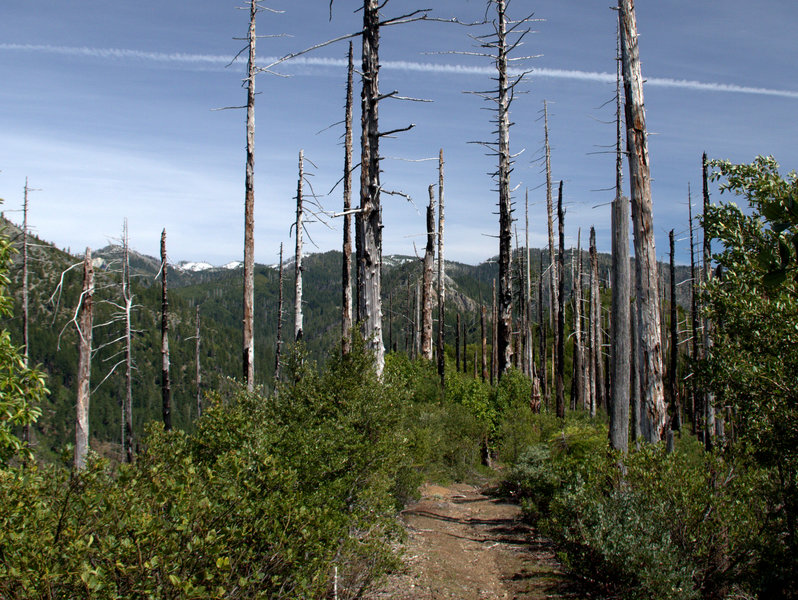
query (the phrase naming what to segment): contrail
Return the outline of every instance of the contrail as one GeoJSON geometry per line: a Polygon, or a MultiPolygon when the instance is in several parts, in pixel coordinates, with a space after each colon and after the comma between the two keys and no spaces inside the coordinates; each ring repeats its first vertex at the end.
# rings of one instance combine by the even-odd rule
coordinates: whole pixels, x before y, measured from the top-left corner
{"type": "MultiPolygon", "coordinates": [[[[176,53],[161,53],[127,49],[80,47],[26,44],[0,43],[0,50],[46,53],[68,56],[79,56],[103,59],[133,59],[143,61],[178,64],[193,64],[223,67],[231,62],[230,57],[219,55],[176,53]]],[[[699,91],[748,94],[798,99],[798,91],[669,78],[650,77],[645,80],[648,87],[663,87],[699,91]]],[[[384,61],[381,68],[394,71],[475,76],[495,75],[494,67],[407,61],[384,61]]],[[[615,83],[615,73],[543,68],[534,68],[528,75],[532,78],[546,78],[605,83],[615,83]]],[[[287,61],[283,65],[346,68],[346,61],[342,59],[301,56],[287,61]]],[[[278,61],[280,57],[262,57],[261,61],[266,64],[278,61]]],[[[511,74],[520,74],[521,70],[511,70],[511,74]]]]}

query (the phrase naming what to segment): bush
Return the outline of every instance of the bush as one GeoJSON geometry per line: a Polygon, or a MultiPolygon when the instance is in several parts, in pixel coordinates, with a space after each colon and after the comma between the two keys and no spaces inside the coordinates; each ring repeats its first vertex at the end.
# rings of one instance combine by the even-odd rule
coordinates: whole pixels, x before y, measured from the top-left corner
{"type": "Polygon", "coordinates": [[[239,389],[228,397],[217,396],[191,435],[151,427],[144,442],[146,449],[135,464],[112,470],[106,461],[94,459],[77,475],[58,467],[0,471],[0,598],[90,597],[95,598],[287,598],[323,596],[327,592],[333,566],[339,567],[339,597],[355,597],[369,579],[394,563],[388,542],[398,532],[393,516],[408,466],[398,401],[392,391],[376,381],[371,357],[361,348],[348,357],[335,360],[320,374],[299,360],[294,361],[294,383],[282,387],[276,396],[265,397],[239,389]]]}

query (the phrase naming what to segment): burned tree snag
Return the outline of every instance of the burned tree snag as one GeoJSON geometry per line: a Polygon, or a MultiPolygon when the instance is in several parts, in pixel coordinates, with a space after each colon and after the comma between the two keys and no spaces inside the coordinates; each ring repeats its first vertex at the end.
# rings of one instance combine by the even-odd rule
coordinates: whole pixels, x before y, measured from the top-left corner
{"type": "Polygon", "coordinates": [[[429,201],[426,214],[426,244],[423,262],[422,283],[422,298],[421,355],[428,360],[432,360],[432,343],[433,321],[432,313],[433,299],[433,272],[435,256],[435,200],[434,185],[430,185],[428,189],[429,195],[429,201]]]}
{"type": "Polygon", "coordinates": [[[304,172],[304,152],[300,149],[298,167],[299,173],[298,178],[296,204],[295,239],[296,242],[295,249],[295,323],[294,338],[295,342],[301,342],[303,335],[302,282],[303,234],[303,194],[304,172]]]}
{"type": "Polygon", "coordinates": [[[648,147],[643,95],[643,82],[640,63],[634,0],[619,0],[623,77],[624,81],[628,160],[630,173],[632,209],[637,278],[638,332],[641,387],[642,433],[645,440],[651,443],[659,441],[663,436],[665,423],[665,407],[662,374],[663,368],[658,289],[656,253],[654,235],[648,147]]]}
{"type": "Polygon", "coordinates": [[[250,16],[248,36],[248,56],[246,85],[247,91],[247,110],[246,133],[247,142],[246,157],[245,200],[244,273],[243,310],[243,377],[249,391],[254,390],[254,224],[254,170],[255,114],[254,110],[255,96],[255,77],[257,69],[255,62],[256,48],[256,28],[257,0],[250,0],[250,16]]]}
{"type": "Polygon", "coordinates": [[[691,192],[689,182],[688,185],[688,210],[690,242],[691,286],[691,318],[692,332],[691,355],[691,381],[690,385],[691,395],[691,416],[693,423],[693,430],[696,435],[699,435],[700,429],[699,425],[701,421],[700,412],[701,401],[698,396],[694,366],[699,357],[698,306],[697,308],[698,275],[696,267],[691,192]]]}
{"type": "Polygon", "coordinates": [[[591,226],[589,239],[590,269],[589,301],[590,307],[589,326],[589,371],[588,384],[590,389],[589,398],[589,407],[591,416],[595,418],[598,401],[598,389],[600,385],[598,365],[601,359],[601,350],[598,340],[598,330],[600,326],[600,312],[601,306],[599,294],[598,275],[598,267],[596,245],[595,229],[591,226]]]}
{"type": "Polygon", "coordinates": [[[79,340],[78,355],[76,430],[74,464],[75,470],[80,470],[85,466],[86,458],[89,448],[89,417],[90,389],[93,313],[94,273],[90,247],[85,252],[83,286],[79,308],[78,335],[79,340]]]}
{"type": "Polygon", "coordinates": [[[438,173],[439,177],[438,184],[438,231],[437,235],[438,249],[438,327],[437,350],[437,363],[441,386],[444,386],[445,368],[445,354],[444,350],[445,332],[445,281],[444,242],[444,170],[443,149],[440,149],[439,154],[438,173]]]}
{"type": "Polygon", "coordinates": [[[674,250],[675,252],[674,230],[670,230],[669,234],[670,254],[670,349],[669,378],[670,398],[672,414],[671,429],[678,432],[681,428],[681,404],[678,393],[678,379],[677,375],[678,359],[678,348],[679,344],[678,335],[678,323],[676,299],[675,262],[674,250]]]}
{"type": "Polygon", "coordinates": [[[557,349],[556,354],[556,413],[559,418],[565,418],[564,381],[564,308],[563,304],[564,298],[564,238],[564,217],[565,213],[563,209],[563,180],[559,182],[558,203],[558,230],[559,242],[558,265],[558,295],[556,342],[557,349]]]}
{"type": "Polygon", "coordinates": [[[345,113],[345,138],[344,142],[345,150],[343,188],[343,249],[342,272],[342,354],[346,355],[351,351],[353,319],[352,280],[351,204],[352,170],[352,142],[353,114],[353,77],[354,67],[352,42],[349,42],[345,113]]]}
{"type": "Polygon", "coordinates": [[[162,410],[164,426],[165,430],[169,432],[172,428],[171,417],[171,393],[169,343],[168,339],[169,321],[167,275],[168,270],[166,248],[166,230],[162,230],[160,250],[161,254],[162,302],[161,329],[161,344],[162,366],[161,382],[162,384],[162,410]]]}
{"type": "Polygon", "coordinates": [[[571,410],[576,410],[582,400],[584,384],[583,375],[582,320],[582,288],[581,284],[582,274],[581,270],[582,266],[581,255],[581,228],[579,228],[577,238],[577,251],[576,274],[573,280],[574,313],[573,356],[573,371],[571,393],[571,400],[570,404],[571,410]]]}
{"type": "Polygon", "coordinates": [[[483,303],[481,307],[480,316],[481,349],[481,367],[482,381],[484,382],[488,380],[489,376],[488,372],[487,355],[486,321],[486,308],[483,303]]]}
{"type": "Polygon", "coordinates": [[[283,302],[283,277],[284,273],[283,264],[283,243],[280,244],[279,265],[278,288],[277,332],[276,335],[275,360],[274,380],[275,384],[279,382],[281,369],[282,335],[282,328],[284,307],[283,302]]]}

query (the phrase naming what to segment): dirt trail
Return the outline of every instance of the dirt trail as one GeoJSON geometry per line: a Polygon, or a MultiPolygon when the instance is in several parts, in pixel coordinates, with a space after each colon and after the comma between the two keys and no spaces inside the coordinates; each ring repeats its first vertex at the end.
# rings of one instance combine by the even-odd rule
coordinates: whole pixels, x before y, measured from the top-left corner
{"type": "Polygon", "coordinates": [[[402,520],[408,532],[404,556],[404,570],[389,577],[363,597],[367,600],[432,600],[452,598],[470,600],[510,598],[524,599],[577,598],[568,588],[568,581],[556,559],[549,542],[537,536],[534,530],[522,522],[519,506],[485,495],[476,487],[459,483],[446,487],[426,484],[421,488],[422,498],[403,511],[402,520]]]}

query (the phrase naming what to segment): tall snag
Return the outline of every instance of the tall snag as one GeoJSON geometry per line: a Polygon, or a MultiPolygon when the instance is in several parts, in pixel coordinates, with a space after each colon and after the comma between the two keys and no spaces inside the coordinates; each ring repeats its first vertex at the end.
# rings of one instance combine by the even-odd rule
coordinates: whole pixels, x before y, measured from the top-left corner
{"type": "Polygon", "coordinates": [[[170,365],[169,346],[168,337],[169,321],[167,275],[168,270],[166,248],[166,230],[164,229],[161,236],[161,244],[160,248],[161,254],[162,298],[161,337],[162,371],[162,408],[164,427],[167,431],[172,430],[171,415],[171,398],[170,365]]]}
{"type": "Polygon", "coordinates": [[[589,320],[589,363],[588,367],[589,403],[590,415],[595,418],[598,402],[598,390],[601,385],[598,366],[601,359],[601,350],[599,342],[598,333],[600,326],[600,316],[601,304],[599,295],[597,255],[595,229],[591,226],[589,242],[590,268],[589,303],[590,307],[589,320]]]}
{"type": "Polygon", "coordinates": [[[677,431],[681,429],[681,404],[678,392],[678,379],[677,375],[678,361],[678,348],[679,344],[678,335],[678,323],[676,299],[675,260],[674,252],[675,248],[674,235],[673,228],[669,233],[670,255],[670,345],[669,380],[671,411],[672,411],[671,429],[677,431]]]}
{"type": "MultiPolygon", "coordinates": [[[[629,200],[623,194],[622,113],[621,83],[622,75],[620,39],[619,34],[618,44],[616,76],[616,181],[615,198],[612,204],[612,275],[610,369],[612,382],[608,409],[609,415],[609,435],[612,448],[624,452],[628,451],[630,395],[631,343],[630,312],[630,275],[629,228],[629,200]]],[[[620,21],[618,27],[620,33],[620,21]]]]}
{"type": "Polygon", "coordinates": [[[78,336],[79,340],[78,357],[76,428],[74,466],[76,470],[80,470],[85,466],[86,458],[89,448],[89,417],[91,364],[93,313],[94,273],[90,247],[85,252],[83,287],[79,307],[78,336]]]}
{"type": "Polygon", "coordinates": [[[558,231],[559,243],[558,266],[558,292],[557,296],[558,300],[557,315],[556,342],[556,413],[559,418],[565,418],[564,381],[564,309],[563,304],[564,294],[564,234],[563,185],[562,179],[559,184],[558,201],[558,231]]]}
{"type": "MultiPolygon", "coordinates": [[[[688,210],[690,249],[691,281],[691,323],[692,327],[691,358],[690,364],[694,365],[699,358],[699,336],[697,296],[698,288],[698,273],[696,267],[691,190],[688,182],[688,210]]],[[[700,436],[701,408],[701,402],[698,396],[694,366],[691,367],[691,379],[690,383],[691,403],[691,416],[693,423],[693,430],[695,434],[700,436]]]]}
{"type": "Polygon", "coordinates": [[[258,11],[257,0],[249,0],[250,16],[248,36],[248,54],[246,86],[247,90],[247,109],[246,132],[247,143],[246,156],[245,199],[244,267],[243,316],[243,377],[249,391],[254,390],[254,224],[254,170],[255,114],[254,110],[255,96],[255,77],[257,69],[255,62],[256,48],[256,15],[258,11]]]}
{"type": "MultiPolygon", "coordinates": [[[[548,229],[549,267],[549,290],[550,312],[549,317],[554,337],[555,345],[558,338],[558,311],[560,305],[558,299],[559,290],[558,285],[557,265],[553,224],[553,209],[551,166],[548,119],[547,103],[544,99],[544,136],[546,184],[547,223],[548,229]]],[[[553,366],[556,372],[556,364],[553,366]]]]}
{"type": "Polygon", "coordinates": [[[573,280],[573,295],[574,309],[573,314],[574,322],[573,345],[573,370],[570,409],[575,410],[580,405],[583,395],[584,384],[583,371],[583,359],[582,308],[582,287],[581,282],[582,278],[581,243],[581,227],[577,236],[577,247],[576,274],[573,280]]]}
{"type": "Polygon", "coordinates": [[[426,243],[423,261],[422,282],[422,298],[421,355],[428,360],[432,360],[432,343],[433,321],[432,313],[433,297],[433,274],[435,250],[435,200],[434,185],[429,185],[428,189],[429,195],[429,202],[426,213],[426,243]]]}
{"type": "Polygon", "coordinates": [[[342,352],[345,356],[351,351],[353,318],[352,283],[351,203],[352,167],[353,87],[354,64],[353,59],[353,46],[350,40],[348,52],[348,61],[345,112],[345,138],[344,142],[345,150],[343,186],[343,249],[342,272],[342,352]]]}
{"type": "Polygon", "coordinates": [[[628,160],[630,173],[632,209],[636,263],[636,282],[638,317],[638,328],[641,389],[642,433],[645,440],[654,444],[662,438],[666,414],[662,376],[663,368],[655,241],[654,236],[649,161],[643,94],[643,82],[640,63],[634,0],[619,0],[623,77],[624,81],[628,160]]]}
{"type": "Polygon", "coordinates": [[[444,172],[443,149],[440,149],[439,154],[438,172],[439,176],[438,187],[438,230],[437,234],[438,264],[437,274],[438,278],[438,326],[437,349],[437,364],[440,381],[443,387],[445,372],[445,354],[444,350],[445,330],[445,280],[444,273],[445,269],[444,256],[444,172]]]}
{"type": "Polygon", "coordinates": [[[303,194],[304,172],[304,153],[301,149],[299,153],[298,168],[299,173],[298,178],[296,204],[295,239],[295,320],[294,338],[295,342],[301,342],[303,335],[303,319],[302,300],[303,284],[302,277],[303,267],[302,263],[303,255],[303,194]]]}

